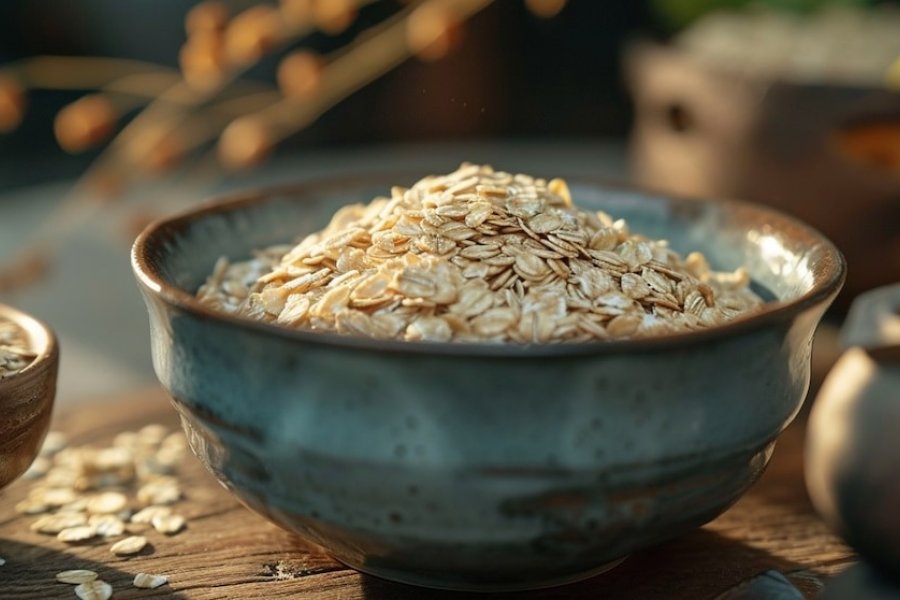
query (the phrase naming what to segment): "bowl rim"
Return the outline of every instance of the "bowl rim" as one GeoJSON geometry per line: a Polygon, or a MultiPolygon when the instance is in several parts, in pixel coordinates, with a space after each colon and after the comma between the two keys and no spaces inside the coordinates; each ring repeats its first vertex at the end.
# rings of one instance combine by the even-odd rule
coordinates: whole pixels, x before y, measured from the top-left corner
{"type": "Polygon", "coordinates": [[[36,357],[23,369],[10,376],[0,379],[0,401],[4,397],[4,393],[10,390],[18,389],[26,381],[37,377],[41,377],[47,367],[58,361],[59,351],[59,345],[56,335],[52,329],[42,321],[21,310],[5,304],[0,304],[0,317],[13,322],[27,332],[32,349],[36,352],[36,357]],[[35,339],[39,335],[40,342],[35,347],[35,339]]]}
{"type": "Polygon", "coordinates": [[[190,224],[216,214],[238,211],[276,197],[294,196],[366,185],[386,185],[388,190],[392,181],[418,180],[423,175],[400,171],[325,177],[299,183],[270,186],[215,196],[194,206],[151,222],[138,236],[132,246],[131,257],[132,268],[142,291],[200,319],[209,319],[252,332],[318,345],[384,353],[444,356],[499,357],[553,357],[592,354],[613,354],[678,348],[720,340],[729,336],[760,330],[774,323],[789,320],[812,307],[829,302],[837,295],[846,277],[846,260],[834,244],[814,228],[773,208],[731,199],[704,199],[661,192],[651,188],[588,177],[566,177],[568,182],[628,193],[636,193],[665,202],[683,206],[713,203],[744,218],[754,217],[756,222],[768,224],[810,241],[825,255],[822,268],[815,270],[811,288],[793,300],[767,302],[762,309],[711,328],[640,338],[605,340],[575,344],[495,344],[386,340],[284,327],[244,318],[207,307],[189,293],[167,282],[153,267],[149,250],[163,238],[173,238],[190,224]]]}

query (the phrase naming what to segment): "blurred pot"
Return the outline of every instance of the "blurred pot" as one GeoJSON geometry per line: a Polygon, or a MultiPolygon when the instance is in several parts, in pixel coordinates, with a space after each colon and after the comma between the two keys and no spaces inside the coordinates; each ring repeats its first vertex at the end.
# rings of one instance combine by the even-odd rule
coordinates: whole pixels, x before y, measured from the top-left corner
{"type": "Polygon", "coordinates": [[[645,186],[676,194],[710,197],[732,197],[773,205],[815,226],[835,242],[849,260],[848,280],[837,305],[844,310],[859,292],[900,279],[900,94],[883,89],[798,83],[765,79],[718,67],[674,47],[643,43],[631,47],[626,54],[626,70],[636,107],[636,121],[630,144],[636,179],[645,186]]]}
{"type": "Polygon", "coordinates": [[[842,334],[844,344],[848,348],[824,382],[811,414],[806,449],[806,483],[816,509],[828,521],[872,564],[894,577],[900,575],[900,425],[900,283],[863,294],[853,304],[842,334]]]}
{"type": "Polygon", "coordinates": [[[0,318],[13,322],[24,331],[30,348],[35,354],[33,361],[19,372],[0,379],[0,490],[23,474],[38,454],[49,427],[55,397],[59,359],[59,351],[55,334],[49,327],[27,314],[11,307],[0,304],[0,318]]]}

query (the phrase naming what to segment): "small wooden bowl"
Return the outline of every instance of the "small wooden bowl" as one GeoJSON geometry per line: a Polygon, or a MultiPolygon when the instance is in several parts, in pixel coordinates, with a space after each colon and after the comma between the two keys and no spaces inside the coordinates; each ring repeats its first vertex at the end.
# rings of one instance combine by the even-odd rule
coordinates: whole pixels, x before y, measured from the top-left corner
{"type": "Polygon", "coordinates": [[[38,453],[49,426],[55,395],[59,358],[58,345],[55,335],[49,327],[25,313],[0,304],[0,318],[5,318],[19,325],[25,332],[31,347],[37,355],[34,361],[17,374],[0,380],[0,490],[21,475],[30,465],[38,453]]]}

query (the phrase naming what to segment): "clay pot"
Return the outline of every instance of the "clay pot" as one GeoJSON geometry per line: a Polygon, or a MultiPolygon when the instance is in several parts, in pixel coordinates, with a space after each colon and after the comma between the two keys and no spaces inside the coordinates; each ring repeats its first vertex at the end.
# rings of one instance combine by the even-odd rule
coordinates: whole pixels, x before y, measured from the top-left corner
{"type": "Polygon", "coordinates": [[[900,283],[874,290],[861,296],[854,302],[842,333],[842,340],[847,349],[824,382],[811,414],[806,451],[806,482],[815,507],[870,563],[893,577],[900,575],[900,283]]]}
{"type": "Polygon", "coordinates": [[[835,243],[849,261],[848,279],[835,305],[844,312],[858,293],[900,280],[900,158],[900,92],[828,83],[802,83],[755,76],[711,64],[674,47],[643,43],[628,49],[625,67],[637,114],[630,147],[636,182],[661,191],[689,196],[734,198],[772,205],[819,229],[835,243]]]}
{"type": "Polygon", "coordinates": [[[22,474],[37,456],[44,438],[48,430],[55,396],[59,358],[58,345],[53,331],[43,323],[24,313],[7,306],[0,305],[0,317],[14,322],[24,330],[31,348],[37,356],[32,363],[19,372],[0,381],[0,490],[22,474]]]}

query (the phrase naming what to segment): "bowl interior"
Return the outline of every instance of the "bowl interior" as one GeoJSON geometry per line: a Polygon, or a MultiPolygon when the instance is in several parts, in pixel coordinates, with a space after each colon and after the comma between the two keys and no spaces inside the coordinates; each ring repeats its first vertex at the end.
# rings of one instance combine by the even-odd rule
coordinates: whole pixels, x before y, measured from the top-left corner
{"type": "MultiPolygon", "coordinates": [[[[778,212],[744,203],[673,198],[648,192],[581,181],[569,181],[575,203],[585,209],[605,211],[615,218],[625,218],[632,231],[657,239],[666,239],[682,256],[694,250],[704,253],[714,269],[731,270],[744,265],[749,271],[757,291],[776,305],[806,298],[817,302],[836,290],[843,276],[843,260],[833,245],[818,232],[778,212]]],[[[138,241],[135,252],[145,258],[148,271],[184,295],[194,293],[222,255],[231,260],[246,259],[255,248],[294,241],[324,226],[339,206],[389,194],[390,184],[412,184],[415,178],[408,176],[308,185],[246,194],[173,219],[151,228],[138,241]]]]}
{"type": "Polygon", "coordinates": [[[0,304],[0,317],[14,322],[24,330],[30,349],[37,355],[33,361],[19,372],[0,380],[0,489],[14,480],[24,472],[37,454],[49,426],[55,395],[58,364],[58,346],[53,332],[39,321],[22,312],[0,304]]]}
{"type": "Polygon", "coordinates": [[[24,375],[38,368],[39,364],[52,358],[55,352],[56,341],[54,336],[47,326],[24,312],[5,305],[0,304],[0,318],[13,322],[21,328],[24,333],[29,349],[37,355],[31,363],[14,376],[8,378],[4,381],[11,381],[24,375]]]}

